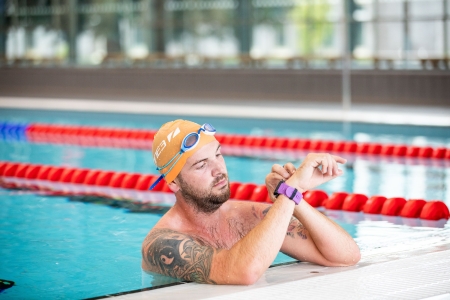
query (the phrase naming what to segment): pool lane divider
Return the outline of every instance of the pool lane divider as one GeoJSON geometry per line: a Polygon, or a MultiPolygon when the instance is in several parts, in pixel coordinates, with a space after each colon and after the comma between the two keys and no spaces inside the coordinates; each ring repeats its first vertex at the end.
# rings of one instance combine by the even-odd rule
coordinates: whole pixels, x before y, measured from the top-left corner
{"type": "MultiPolygon", "coordinates": [[[[425,158],[443,160],[450,160],[450,148],[442,147],[435,147],[394,144],[368,143],[360,143],[353,141],[336,141],[278,137],[266,137],[245,135],[223,134],[216,134],[216,138],[222,145],[238,147],[279,150],[293,150],[348,153],[356,155],[377,155],[387,157],[425,158]]],[[[86,146],[113,147],[144,149],[151,149],[153,138],[156,130],[110,128],[102,127],[44,124],[36,123],[22,124],[6,122],[8,123],[0,123],[0,132],[8,138],[40,143],[71,144],[86,146]]],[[[239,155],[239,151],[233,154],[239,155]]]]}
{"type": "MultiPolygon", "coordinates": [[[[47,192],[51,194],[73,196],[85,195],[103,197],[120,200],[125,200],[164,206],[172,206],[175,202],[175,198],[167,183],[162,179],[151,192],[148,188],[157,180],[158,175],[143,174],[74,168],[11,162],[0,162],[0,186],[11,189],[27,189],[47,192]]],[[[310,190],[303,194],[304,200],[314,207],[323,207],[328,210],[339,210],[351,212],[362,212],[366,214],[390,216],[399,216],[405,218],[419,218],[425,220],[434,220],[449,219],[449,209],[443,201],[426,201],[422,199],[415,199],[407,200],[401,197],[391,198],[380,196],[369,197],[363,194],[340,192],[336,192],[330,195],[320,190],[310,190]]],[[[252,183],[230,182],[230,199],[272,203],[265,185],[259,185],[252,183]]]]}

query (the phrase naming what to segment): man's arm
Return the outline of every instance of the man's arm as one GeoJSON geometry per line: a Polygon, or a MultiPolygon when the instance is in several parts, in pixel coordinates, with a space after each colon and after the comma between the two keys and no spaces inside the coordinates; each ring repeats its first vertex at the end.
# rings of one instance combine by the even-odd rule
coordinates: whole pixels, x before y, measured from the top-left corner
{"type": "Polygon", "coordinates": [[[301,260],[315,263],[326,266],[348,266],[356,264],[360,259],[360,252],[358,247],[351,236],[347,232],[334,222],[312,207],[306,201],[302,201],[299,205],[294,208],[294,217],[292,218],[288,228],[288,233],[282,246],[281,251],[294,258],[301,260]]]}
{"type": "MultiPolygon", "coordinates": [[[[360,251],[353,239],[347,232],[334,222],[312,207],[307,202],[303,200],[295,207],[285,240],[281,249],[281,251],[297,259],[304,261],[312,262],[327,266],[347,266],[356,264],[360,259],[360,251]]],[[[286,164],[284,168],[278,165],[273,165],[272,172],[266,179],[266,183],[268,187],[269,191],[273,193],[273,186],[276,186],[280,180],[285,179],[289,185],[297,188],[302,192],[341,175],[342,171],[337,168],[337,161],[342,163],[346,161],[342,158],[326,154],[309,154],[297,171],[291,163],[286,164]],[[321,169],[317,168],[321,165],[321,169]]]]}
{"type": "Polygon", "coordinates": [[[283,243],[286,230],[294,208],[294,203],[286,197],[280,196],[269,211],[264,219],[230,249],[217,249],[202,243],[199,239],[167,229],[153,229],[143,243],[142,252],[144,269],[165,275],[202,283],[231,284],[241,284],[250,285],[257,281],[274,260],[283,243]]]}
{"type": "MultiPolygon", "coordinates": [[[[318,211],[310,206],[307,202],[302,200],[300,203],[304,202],[308,207],[319,214],[302,220],[312,219],[313,224],[309,224],[305,225],[298,220],[299,217],[296,211],[301,209],[303,214],[308,208],[301,204],[295,207],[293,215],[288,225],[280,251],[296,259],[306,262],[310,262],[326,266],[347,266],[356,264],[360,258],[359,249],[349,234],[338,225],[318,211]]],[[[270,210],[270,206],[265,204],[255,203],[258,218],[264,218],[265,214],[270,210]]]]}

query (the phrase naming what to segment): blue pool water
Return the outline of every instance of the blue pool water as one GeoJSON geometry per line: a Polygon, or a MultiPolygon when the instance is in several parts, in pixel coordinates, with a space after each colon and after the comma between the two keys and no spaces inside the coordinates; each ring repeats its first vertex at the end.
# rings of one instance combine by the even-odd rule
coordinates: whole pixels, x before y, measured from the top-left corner
{"type": "MultiPolygon", "coordinates": [[[[16,286],[0,292],[0,298],[9,299],[40,298],[87,298],[139,289],[177,281],[168,277],[143,275],[140,266],[140,245],[148,231],[159,219],[163,211],[155,211],[151,213],[134,213],[126,208],[107,205],[98,199],[87,202],[61,197],[52,197],[24,191],[0,190],[0,253],[2,260],[0,267],[0,279],[15,281],[16,286]]],[[[344,168],[345,175],[323,186],[327,192],[343,191],[364,193],[370,195],[401,196],[407,198],[440,199],[450,205],[450,170],[445,165],[410,162],[394,162],[365,159],[357,159],[344,168]]],[[[349,139],[450,147],[450,131],[446,128],[331,123],[280,121],[189,118],[200,123],[211,122],[220,132],[336,139],[349,139]]],[[[149,173],[156,173],[149,151],[140,150],[84,147],[63,145],[36,144],[3,139],[0,143],[0,160],[103,169],[107,170],[149,173]]],[[[35,122],[140,128],[156,128],[177,116],[155,116],[32,111],[18,110],[0,110],[0,121],[35,122]]],[[[285,158],[261,159],[226,156],[230,180],[235,181],[262,183],[273,163],[285,163],[285,158]]],[[[354,238],[358,235],[355,223],[338,221],[354,238]]],[[[280,253],[274,264],[293,260],[280,253]]]]}

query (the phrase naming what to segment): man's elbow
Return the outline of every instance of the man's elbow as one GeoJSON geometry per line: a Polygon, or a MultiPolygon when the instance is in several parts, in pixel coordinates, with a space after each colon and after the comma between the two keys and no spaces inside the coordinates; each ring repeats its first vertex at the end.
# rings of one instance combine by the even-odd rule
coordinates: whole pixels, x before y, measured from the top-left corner
{"type": "Polygon", "coordinates": [[[257,282],[264,272],[265,270],[260,269],[262,268],[249,266],[242,270],[236,278],[237,283],[236,281],[234,284],[245,285],[252,285],[257,282]]]}
{"type": "Polygon", "coordinates": [[[318,263],[320,264],[329,267],[344,267],[356,265],[360,260],[361,259],[361,255],[360,251],[358,247],[354,247],[356,248],[347,251],[338,255],[331,259],[325,259],[327,260],[323,263],[318,263]]]}
{"type": "Polygon", "coordinates": [[[352,256],[351,261],[349,265],[351,266],[356,264],[360,261],[361,257],[361,255],[359,247],[355,247],[357,248],[352,252],[352,256]]]}
{"type": "Polygon", "coordinates": [[[262,274],[260,274],[253,272],[246,272],[246,273],[242,278],[242,285],[252,285],[258,281],[262,274]]]}
{"type": "Polygon", "coordinates": [[[355,247],[355,248],[349,251],[345,257],[339,264],[338,266],[351,266],[355,265],[360,261],[361,257],[360,249],[357,247],[355,247]]]}

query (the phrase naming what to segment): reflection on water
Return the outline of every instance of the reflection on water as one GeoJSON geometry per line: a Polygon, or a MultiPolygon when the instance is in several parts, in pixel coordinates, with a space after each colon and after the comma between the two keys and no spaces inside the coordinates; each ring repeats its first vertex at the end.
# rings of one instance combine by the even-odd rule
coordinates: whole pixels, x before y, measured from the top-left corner
{"type": "Polygon", "coordinates": [[[442,250],[446,249],[450,249],[450,221],[443,219],[436,221],[376,215],[328,210],[324,213],[341,225],[347,231],[351,233],[360,248],[362,256],[362,264],[389,260],[442,250]]]}
{"type": "Polygon", "coordinates": [[[73,201],[105,205],[118,208],[122,208],[126,210],[126,212],[135,213],[149,213],[154,214],[160,216],[164,215],[171,207],[154,205],[150,203],[146,203],[129,201],[119,200],[107,198],[90,196],[72,196],[67,198],[71,201],[73,201]]]}
{"type": "Polygon", "coordinates": [[[362,256],[361,263],[370,263],[415,256],[415,255],[428,253],[450,249],[450,223],[446,221],[443,220],[434,222],[442,228],[430,227],[415,227],[404,225],[398,225],[390,223],[386,221],[363,221],[358,224],[357,229],[356,240],[361,250],[362,256]]]}

